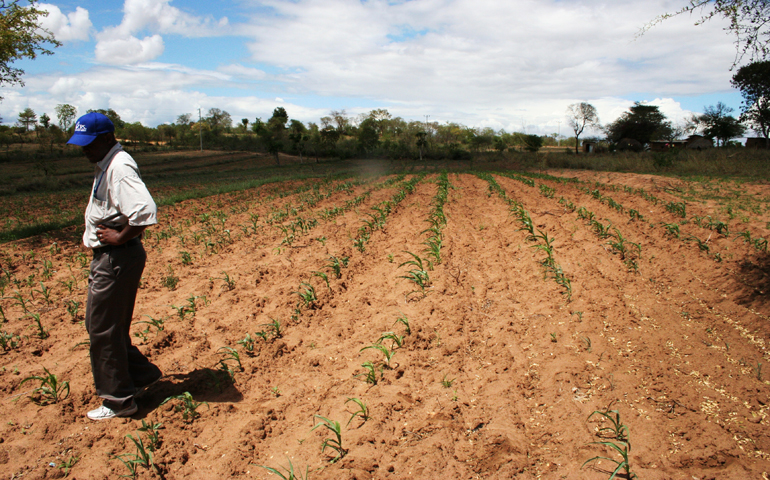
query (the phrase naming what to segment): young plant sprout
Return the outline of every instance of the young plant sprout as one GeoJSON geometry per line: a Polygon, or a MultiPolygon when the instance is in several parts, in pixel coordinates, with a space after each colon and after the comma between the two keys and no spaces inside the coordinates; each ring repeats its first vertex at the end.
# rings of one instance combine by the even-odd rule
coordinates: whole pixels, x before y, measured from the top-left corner
{"type": "Polygon", "coordinates": [[[39,405],[45,405],[54,404],[67,398],[70,392],[69,381],[59,381],[55,374],[51,373],[44,367],[45,376],[31,376],[24,379],[20,382],[19,387],[29,381],[36,380],[40,382],[40,386],[34,389],[31,397],[32,401],[39,405]]]}
{"type": "Polygon", "coordinates": [[[336,438],[325,438],[322,444],[322,454],[328,448],[329,448],[336,452],[336,456],[330,462],[334,463],[343,457],[348,451],[342,447],[341,428],[340,423],[319,415],[315,415],[313,416],[321,421],[314,426],[311,430],[312,431],[321,426],[322,426],[334,434],[336,438]]]}
{"type": "Polygon", "coordinates": [[[369,410],[368,406],[364,402],[357,398],[348,398],[345,403],[354,402],[358,406],[358,410],[352,414],[349,420],[346,425],[346,427],[359,415],[363,422],[364,423],[370,419],[369,410]]]}

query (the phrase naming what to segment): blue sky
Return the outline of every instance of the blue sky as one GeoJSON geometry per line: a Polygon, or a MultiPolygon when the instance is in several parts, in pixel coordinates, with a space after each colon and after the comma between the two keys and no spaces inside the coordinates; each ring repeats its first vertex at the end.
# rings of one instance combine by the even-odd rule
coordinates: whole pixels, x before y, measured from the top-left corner
{"type": "Polygon", "coordinates": [[[382,0],[187,0],[64,0],[39,4],[50,13],[43,23],[64,43],[53,55],[15,64],[26,70],[25,87],[3,87],[0,114],[5,124],[15,123],[18,113],[28,107],[53,117],[56,104],[70,103],[81,113],[94,108],[113,108],[124,120],[153,126],[174,121],[178,115],[216,108],[228,111],[235,120],[269,117],[274,107],[283,106],[292,118],[314,123],[333,110],[345,110],[352,118],[379,107],[406,119],[456,122],[464,125],[545,134],[566,131],[565,112],[569,104],[586,101],[596,106],[602,123],[612,122],[636,100],[657,105],[672,121],[681,121],[720,100],[740,112],[740,95],[729,86],[735,49],[720,19],[695,27],[696,17],[676,17],[638,35],[644,25],[662,13],[674,11],[687,1],[657,0],[642,2],[627,0],[416,0],[397,2],[382,0]]]}

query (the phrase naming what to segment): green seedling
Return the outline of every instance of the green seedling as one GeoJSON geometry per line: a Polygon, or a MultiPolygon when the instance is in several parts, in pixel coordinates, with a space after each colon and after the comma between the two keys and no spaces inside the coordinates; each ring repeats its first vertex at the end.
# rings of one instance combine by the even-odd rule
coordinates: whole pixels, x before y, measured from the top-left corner
{"type": "Polygon", "coordinates": [[[22,318],[28,317],[33,319],[35,323],[37,330],[37,336],[41,339],[46,339],[51,335],[43,328],[41,321],[39,313],[29,313],[22,318]]]}
{"type": "Polygon", "coordinates": [[[704,241],[700,239],[694,235],[689,235],[688,240],[692,240],[696,242],[700,250],[706,252],[708,254],[710,249],[708,243],[708,239],[704,241]]]}
{"type": "Polygon", "coordinates": [[[585,220],[591,221],[594,220],[595,216],[594,212],[589,211],[584,207],[580,207],[577,211],[578,218],[585,220]]]}
{"type": "Polygon", "coordinates": [[[41,288],[39,289],[33,290],[33,292],[35,292],[40,293],[43,297],[45,301],[47,306],[50,306],[51,301],[50,297],[51,293],[51,289],[47,288],[41,280],[40,284],[41,288]]]}
{"type": "Polygon", "coordinates": [[[381,343],[382,341],[387,339],[392,340],[393,344],[392,344],[391,348],[400,347],[402,346],[404,337],[396,334],[393,332],[384,332],[377,341],[377,343],[381,343]]]}
{"type": "Polygon", "coordinates": [[[326,273],[318,271],[313,271],[311,276],[315,276],[321,278],[325,283],[330,292],[332,292],[329,281],[328,276],[326,273]]]}
{"type": "Polygon", "coordinates": [[[340,423],[319,415],[314,415],[314,418],[318,418],[321,421],[314,426],[311,430],[312,431],[321,426],[334,433],[335,438],[325,438],[322,444],[322,453],[324,453],[327,448],[329,448],[336,452],[336,456],[331,460],[331,464],[342,458],[348,451],[342,447],[341,428],[340,423]]]}
{"type": "Polygon", "coordinates": [[[415,267],[407,273],[407,275],[397,277],[400,278],[404,278],[412,281],[421,289],[419,290],[413,291],[408,294],[420,292],[425,296],[425,289],[430,283],[429,273],[426,271],[422,260],[419,256],[407,251],[403,252],[411,255],[414,259],[401,263],[398,268],[408,265],[415,267]]]}
{"type": "Polygon", "coordinates": [[[271,388],[271,391],[275,397],[280,397],[282,392],[281,391],[277,386],[275,386],[271,388]]]}
{"type": "Polygon", "coordinates": [[[60,283],[66,288],[68,293],[72,296],[72,289],[75,288],[75,284],[77,283],[77,280],[72,277],[75,280],[59,280],[59,284],[60,283]]]}
{"type": "Polygon", "coordinates": [[[670,236],[675,238],[679,238],[680,236],[680,232],[679,225],[675,223],[662,223],[661,225],[666,229],[666,233],[670,236]]]}
{"type": "Polygon", "coordinates": [[[236,342],[237,344],[241,345],[249,356],[253,356],[254,348],[254,340],[248,332],[245,338],[236,342]]]}
{"type": "Polygon", "coordinates": [[[129,470],[131,478],[135,478],[137,473],[136,469],[138,465],[148,469],[153,468],[158,471],[158,467],[154,465],[152,451],[144,443],[141,436],[133,437],[130,433],[125,437],[130,439],[134,444],[136,449],[136,453],[127,453],[114,456],[121,461],[129,470]]]}
{"type": "Polygon", "coordinates": [[[12,297],[12,298],[16,300],[18,304],[26,315],[28,312],[27,305],[27,301],[20,292],[16,291],[15,291],[12,297]]]}
{"type": "Polygon", "coordinates": [[[341,259],[335,256],[329,256],[330,263],[324,266],[331,269],[337,279],[341,278],[341,269],[347,267],[349,259],[349,257],[342,257],[341,259]]]}
{"type": "Polygon", "coordinates": [[[66,460],[64,460],[55,467],[63,470],[64,476],[68,476],[70,471],[78,462],[81,457],[71,456],[66,460]]]}
{"type": "Polygon", "coordinates": [[[596,220],[591,220],[591,227],[599,238],[603,239],[607,238],[611,236],[610,229],[613,225],[611,223],[605,226],[600,222],[596,220]]]}
{"type": "Polygon", "coordinates": [[[381,352],[385,358],[385,365],[389,370],[391,367],[391,359],[395,356],[396,352],[392,350],[390,350],[382,344],[377,343],[363,348],[359,351],[362,352],[368,349],[373,349],[377,350],[381,352]]]}
{"type": "Polygon", "coordinates": [[[237,366],[239,371],[243,371],[240,355],[237,350],[231,347],[227,346],[222,346],[217,351],[218,354],[223,355],[219,362],[222,365],[226,367],[228,362],[234,362],[237,366]]]}
{"type": "Polygon", "coordinates": [[[363,422],[364,423],[370,419],[369,411],[368,407],[364,402],[357,398],[348,398],[345,403],[354,402],[360,409],[353,413],[350,418],[346,425],[346,428],[351,423],[356,416],[360,416],[363,422]]]}
{"type": "Polygon", "coordinates": [[[394,323],[394,325],[400,323],[404,325],[406,334],[409,335],[411,334],[411,330],[408,318],[404,315],[400,315],[394,323]]]}
{"type": "Polygon", "coordinates": [[[216,277],[211,280],[223,280],[222,290],[227,291],[232,291],[235,287],[235,279],[230,277],[224,270],[220,272],[224,277],[216,277]]]}
{"type": "Polygon", "coordinates": [[[306,282],[301,282],[300,287],[303,291],[297,291],[291,292],[297,294],[300,298],[300,303],[306,308],[310,307],[317,299],[316,293],[314,287],[310,284],[306,282]]]}
{"type": "Polygon", "coordinates": [[[179,317],[182,321],[184,320],[186,315],[189,313],[191,313],[188,306],[180,306],[170,305],[170,307],[176,310],[179,317]]]}
{"type": "Polygon", "coordinates": [[[636,247],[640,255],[641,251],[641,246],[636,243],[628,241],[623,237],[621,233],[617,228],[612,228],[615,232],[614,239],[609,241],[608,243],[613,249],[620,254],[621,260],[625,260],[626,256],[629,252],[629,247],[636,247]]]}
{"type": "Polygon", "coordinates": [[[200,417],[200,413],[196,410],[202,405],[206,405],[209,409],[208,402],[196,402],[189,392],[185,392],[181,394],[167,398],[159,405],[163,405],[168,402],[174,400],[178,400],[181,402],[173,407],[176,412],[182,412],[183,422],[192,423],[196,418],[200,417]]]}
{"type": "Polygon", "coordinates": [[[594,461],[601,460],[607,460],[617,465],[608,480],[614,479],[621,470],[625,470],[625,479],[638,478],[635,474],[630,471],[630,466],[628,457],[631,447],[628,437],[628,428],[621,423],[618,410],[610,410],[608,406],[604,411],[594,411],[589,415],[588,420],[595,414],[601,415],[611,423],[610,427],[599,428],[599,435],[609,440],[598,442],[591,442],[591,444],[596,444],[605,446],[615,450],[622,458],[618,460],[602,456],[596,456],[584,462],[581,468],[594,461]]]}
{"type": "Polygon", "coordinates": [[[72,318],[73,323],[77,318],[81,304],[81,302],[74,300],[70,299],[65,302],[65,308],[72,318]]]}
{"type": "MultiPolygon", "coordinates": [[[[366,369],[366,373],[356,375],[356,377],[363,376],[366,383],[373,385],[377,385],[379,379],[377,375],[377,370],[375,366],[372,362],[368,361],[361,365],[361,366],[366,369]]],[[[380,378],[382,375],[383,367],[380,365],[380,378]]]]}
{"type": "Polygon", "coordinates": [[[453,384],[456,379],[448,379],[448,374],[445,374],[441,382],[442,386],[445,388],[451,388],[453,384]]]}
{"type": "Polygon", "coordinates": [[[558,341],[556,333],[550,333],[551,341],[553,343],[557,343],[558,341]]]}
{"type": "Polygon", "coordinates": [[[24,379],[20,382],[19,387],[29,381],[37,380],[41,385],[33,390],[31,398],[33,402],[39,405],[45,405],[54,404],[67,398],[70,392],[69,382],[65,381],[61,382],[54,374],[50,372],[44,367],[45,376],[31,376],[24,379]]]}
{"type": "Polygon", "coordinates": [[[188,265],[192,264],[192,257],[190,253],[186,251],[179,251],[183,265],[188,266],[188,265]]]}
{"type": "Polygon", "coordinates": [[[193,314],[194,317],[197,312],[197,300],[202,298],[204,306],[210,304],[205,295],[197,296],[191,294],[187,299],[188,305],[188,311],[193,314]]]}
{"type": "Polygon", "coordinates": [[[159,445],[160,441],[159,430],[163,428],[161,423],[148,423],[142,418],[142,427],[138,428],[138,431],[146,433],[148,437],[149,442],[148,449],[152,452],[156,451],[159,445]]]}
{"type": "Polygon", "coordinates": [[[169,290],[175,290],[179,282],[179,277],[174,274],[173,268],[169,264],[168,269],[168,275],[164,276],[161,282],[163,286],[169,290]]]}
{"type": "Polygon", "coordinates": [[[161,319],[156,319],[149,315],[142,315],[150,320],[143,320],[135,322],[138,324],[148,324],[148,332],[150,326],[155,327],[156,329],[156,336],[159,331],[163,331],[165,327],[164,324],[168,317],[160,318],[161,319]]]}
{"type": "Polygon", "coordinates": [[[686,218],[686,205],[684,202],[678,203],[680,202],[669,202],[666,206],[666,210],[672,213],[681,217],[682,218],[686,218]]]}
{"type": "Polygon", "coordinates": [[[20,345],[21,339],[18,335],[15,335],[4,331],[0,331],[0,349],[5,352],[15,349],[20,345]]]}
{"type": "MultiPolygon", "coordinates": [[[[283,334],[282,331],[280,322],[276,319],[269,317],[272,322],[259,325],[260,326],[267,326],[271,331],[273,338],[281,338],[283,334]]],[[[264,339],[267,340],[265,333],[264,339]]]]}
{"type": "Polygon", "coordinates": [[[289,463],[289,467],[279,466],[284,470],[288,476],[285,475],[280,471],[272,467],[257,465],[261,468],[263,468],[274,474],[279,476],[283,480],[308,480],[309,476],[309,466],[307,466],[304,478],[302,477],[301,473],[295,473],[293,465],[291,461],[287,456],[287,460],[289,463]]]}
{"type": "Polygon", "coordinates": [[[588,337],[582,337],[581,340],[583,344],[585,351],[589,353],[592,351],[592,343],[590,338],[588,337]]]}

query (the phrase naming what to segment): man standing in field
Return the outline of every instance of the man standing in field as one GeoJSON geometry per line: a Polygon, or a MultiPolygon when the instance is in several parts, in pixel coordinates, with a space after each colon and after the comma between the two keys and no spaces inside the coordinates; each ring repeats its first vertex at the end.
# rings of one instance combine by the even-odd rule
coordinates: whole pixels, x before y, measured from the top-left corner
{"type": "Polygon", "coordinates": [[[81,146],[86,157],[95,167],[95,177],[91,196],[85,214],[84,245],[93,250],[86,311],[86,328],[89,334],[91,366],[97,394],[104,400],[102,406],[87,413],[88,419],[97,420],[130,416],[138,410],[134,397],[162,376],[160,369],[149,361],[131,342],[129,331],[138,287],[146,261],[146,254],[141,242],[141,233],[149,226],[157,223],[155,203],[140,177],[137,164],[115,139],[113,122],[103,114],[92,112],[79,118],[68,143],[81,146]]]}

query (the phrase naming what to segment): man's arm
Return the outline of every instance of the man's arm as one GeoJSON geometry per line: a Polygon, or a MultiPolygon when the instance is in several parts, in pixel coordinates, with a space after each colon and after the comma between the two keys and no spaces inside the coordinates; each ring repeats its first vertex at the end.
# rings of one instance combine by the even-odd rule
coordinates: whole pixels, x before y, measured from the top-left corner
{"type": "Polygon", "coordinates": [[[101,225],[97,225],[97,237],[102,245],[112,245],[116,246],[124,243],[141,234],[148,226],[136,226],[126,225],[121,231],[101,225]]]}

